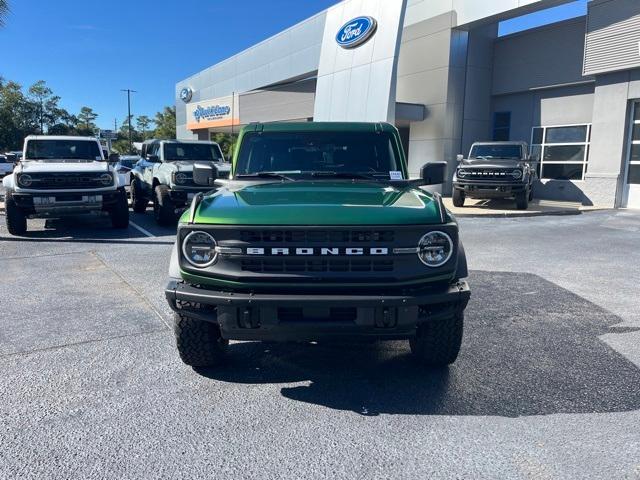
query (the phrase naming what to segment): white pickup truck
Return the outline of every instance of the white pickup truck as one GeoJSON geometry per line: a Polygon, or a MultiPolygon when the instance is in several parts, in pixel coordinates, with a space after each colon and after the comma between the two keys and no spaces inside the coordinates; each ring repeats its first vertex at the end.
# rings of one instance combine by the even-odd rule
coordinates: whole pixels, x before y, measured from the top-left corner
{"type": "Polygon", "coordinates": [[[50,136],[28,136],[24,143],[23,157],[12,173],[3,178],[3,185],[6,190],[5,200],[6,222],[9,233],[13,235],[23,235],[27,230],[27,218],[55,218],[86,213],[100,213],[109,215],[114,228],[127,228],[129,223],[129,213],[126,193],[117,173],[109,159],[105,159],[99,141],[92,137],[50,136]]]}

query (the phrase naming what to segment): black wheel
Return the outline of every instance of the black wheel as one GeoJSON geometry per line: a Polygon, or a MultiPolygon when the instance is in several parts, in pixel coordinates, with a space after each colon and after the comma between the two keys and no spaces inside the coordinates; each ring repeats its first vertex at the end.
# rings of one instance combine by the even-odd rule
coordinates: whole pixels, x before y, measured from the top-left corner
{"type": "Polygon", "coordinates": [[[529,194],[526,190],[517,194],[516,195],[516,206],[518,210],[525,210],[528,208],[529,204],[529,194]]]}
{"type": "Polygon", "coordinates": [[[147,208],[148,200],[144,197],[140,183],[138,179],[133,178],[131,182],[131,186],[130,188],[132,200],[132,206],[135,213],[145,213],[147,208]]]}
{"type": "Polygon", "coordinates": [[[436,367],[449,365],[455,362],[459,353],[463,335],[464,314],[461,312],[447,319],[424,323],[418,328],[416,336],[410,340],[410,346],[413,354],[419,362],[425,365],[436,367]]]}
{"type": "Polygon", "coordinates": [[[158,224],[166,226],[174,223],[176,219],[175,206],[170,197],[170,189],[165,185],[157,185],[154,190],[154,199],[153,203],[154,213],[154,217],[158,224]]]}
{"type": "Polygon", "coordinates": [[[27,219],[24,213],[16,203],[11,194],[7,194],[5,198],[6,224],[8,230],[11,235],[22,235],[26,233],[27,229],[27,219]]]}
{"type": "Polygon", "coordinates": [[[110,212],[109,211],[113,228],[120,229],[124,229],[128,228],[129,224],[129,210],[126,193],[124,190],[118,192],[119,194],[116,203],[110,212]]]}
{"type": "Polygon", "coordinates": [[[455,189],[454,187],[452,198],[454,207],[462,207],[464,206],[465,198],[465,193],[463,190],[455,189]]]}
{"type": "Polygon", "coordinates": [[[174,331],[176,339],[177,348],[181,359],[185,364],[195,367],[208,367],[220,364],[224,359],[225,352],[228,345],[228,341],[222,338],[218,326],[212,323],[198,320],[180,314],[174,313],[174,331]]]}

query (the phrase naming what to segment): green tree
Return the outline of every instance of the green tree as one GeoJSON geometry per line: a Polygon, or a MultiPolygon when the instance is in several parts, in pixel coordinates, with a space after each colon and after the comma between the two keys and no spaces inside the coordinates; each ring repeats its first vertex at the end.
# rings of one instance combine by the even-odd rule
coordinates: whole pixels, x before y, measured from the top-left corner
{"type": "Polygon", "coordinates": [[[40,133],[45,133],[45,125],[49,129],[52,125],[56,124],[65,113],[58,105],[60,97],[53,94],[53,92],[46,84],[45,80],[40,80],[29,88],[28,92],[31,100],[38,112],[38,122],[40,126],[40,133]]]}
{"type": "Polygon", "coordinates": [[[0,76],[0,150],[11,149],[18,149],[22,147],[24,137],[30,134],[37,133],[39,129],[38,122],[38,112],[33,103],[23,94],[21,85],[15,82],[10,81],[6,82],[0,76]]]}
{"type": "Polygon", "coordinates": [[[137,127],[141,132],[142,139],[143,141],[147,139],[147,134],[150,126],[153,121],[149,117],[145,115],[142,115],[137,117],[136,122],[137,127]]]}
{"type": "Polygon", "coordinates": [[[4,21],[9,11],[8,2],[5,0],[0,0],[0,27],[4,25],[4,21]]]}
{"type": "Polygon", "coordinates": [[[227,133],[215,133],[211,135],[211,140],[218,143],[226,159],[230,160],[232,158],[236,140],[237,140],[237,134],[232,135],[227,133]]]}
{"type": "Polygon", "coordinates": [[[90,107],[83,106],[80,111],[77,117],[79,127],[87,131],[91,131],[93,135],[97,127],[94,122],[98,116],[90,107]]]}
{"type": "Polygon", "coordinates": [[[159,139],[176,139],[176,111],[174,106],[168,106],[170,107],[165,107],[163,111],[156,114],[155,119],[156,128],[154,136],[159,139]]]}

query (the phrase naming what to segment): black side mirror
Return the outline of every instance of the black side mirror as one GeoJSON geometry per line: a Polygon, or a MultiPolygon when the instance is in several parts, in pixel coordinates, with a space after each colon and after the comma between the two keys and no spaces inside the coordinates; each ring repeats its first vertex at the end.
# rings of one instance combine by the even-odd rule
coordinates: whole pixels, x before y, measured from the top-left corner
{"type": "Polygon", "coordinates": [[[204,186],[208,187],[213,186],[215,181],[218,177],[218,171],[216,165],[207,164],[203,164],[195,163],[193,169],[193,180],[196,185],[204,186]]]}
{"type": "Polygon", "coordinates": [[[443,184],[445,181],[445,176],[446,172],[447,164],[446,162],[431,162],[424,165],[421,169],[421,173],[420,178],[422,181],[423,185],[432,185],[443,184]]]}
{"type": "Polygon", "coordinates": [[[148,161],[152,163],[159,163],[160,161],[159,156],[157,155],[148,155],[147,158],[148,161]]]}
{"type": "Polygon", "coordinates": [[[117,163],[120,161],[120,157],[119,154],[115,153],[111,153],[108,157],[108,162],[111,163],[117,163]]]}

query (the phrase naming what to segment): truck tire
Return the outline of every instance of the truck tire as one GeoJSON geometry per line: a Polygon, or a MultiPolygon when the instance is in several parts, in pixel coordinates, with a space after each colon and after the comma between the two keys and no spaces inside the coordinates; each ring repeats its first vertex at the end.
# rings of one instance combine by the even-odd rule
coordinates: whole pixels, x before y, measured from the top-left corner
{"type": "Polygon", "coordinates": [[[174,331],[177,347],[181,360],[186,364],[193,367],[210,367],[222,363],[228,345],[228,341],[222,338],[218,326],[212,323],[194,319],[174,312],[174,331]]]}
{"type": "Polygon", "coordinates": [[[452,198],[454,207],[462,207],[464,206],[465,198],[465,192],[461,190],[457,189],[454,188],[452,198]]]}
{"type": "Polygon", "coordinates": [[[111,217],[112,227],[118,229],[124,229],[128,228],[129,224],[129,210],[126,193],[125,194],[124,190],[118,192],[117,200],[111,211],[109,212],[111,217]]]}
{"type": "Polygon", "coordinates": [[[455,362],[458,356],[460,350],[463,334],[464,313],[460,312],[450,318],[426,323],[420,325],[414,338],[410,339],[410,344],[411,350],[416,359],[424,365],[434,367],[440,367],[449,365],[455,362]]]}
{"type": "Polygon", "coordinates": [[[526,190],[517,194],[516,195],[516,206],[518,210],[525,210],[528,208],[529,204],[529,194],[526,190]]]}
{"type": "Polygon", "coordinates": [[[170,197],[170,189],[165,185],[157,185],[154,190],[154,197],[153,201],[154,215],[156,221],[159,225],[168,226],[174,223],[176,219],[175,206],[170,197]]]}
{"type": "Polygon", "coordinates": [[[143,195],[141,186],[139,181],[137,178],[133,178],[131,182],[131,188],[132,206],[134,213],[145,213],[148,205],[148,201],[143,195]]]}
{"type": "Polygon", "coordinates": [[[5,198],[6,222],[7,229],[10,234],[16,236],[25,234],[27,230],[27,220],[26,216],[9,193],[5,198]]]}

